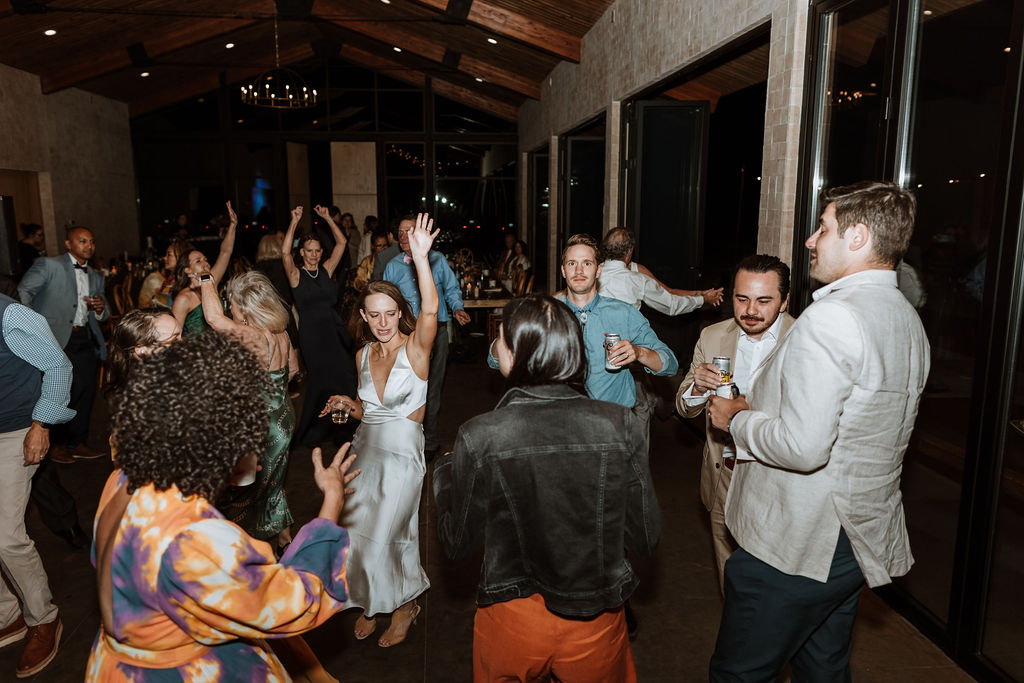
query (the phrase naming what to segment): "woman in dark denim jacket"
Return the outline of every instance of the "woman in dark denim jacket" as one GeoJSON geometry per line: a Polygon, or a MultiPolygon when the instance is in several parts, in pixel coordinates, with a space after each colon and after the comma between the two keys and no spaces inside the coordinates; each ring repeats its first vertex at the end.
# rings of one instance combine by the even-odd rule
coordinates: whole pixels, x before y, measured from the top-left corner
{"type": "Polygon", "coordinates": [[[648,466],[648,444],[642,426],[627,407],[588,398],[583,389],[587,365],[580,327],[566,306],[547,295],[531,295],[511,301],[503,311],[504,326],[494,347],[509,388],[494,410],[472,419],[460,428],[453,454],[438,464],[433,482],[439,517],[439,531],[445,552],[453,559],[467,558],[484,549],[474,633],[474,681],[537,680],[552,674],[562,681],[636,681],[622,605],[639,581],[626,558],[627,551],[643,557],[652,554],[659,536],[660,516],[648,466]]]}

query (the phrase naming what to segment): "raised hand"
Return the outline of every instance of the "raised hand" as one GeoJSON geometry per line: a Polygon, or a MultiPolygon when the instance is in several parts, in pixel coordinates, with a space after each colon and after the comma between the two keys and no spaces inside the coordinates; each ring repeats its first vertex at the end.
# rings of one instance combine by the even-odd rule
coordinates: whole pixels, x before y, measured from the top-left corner
{"type": "Polygon", "coordinates": [[[301,219],[303,212],[303,207],[300,205],[293,208],[290,213],[291,215],[291,220],[292,224],[297,224],[301,219]]]}
{"type": "Polygon", "coordinates": [[[340,512],[344,504],[344,496],[352,494],[355,490],[346,486],[359,474],[360,470],[349,472],[356,457],[356,453],[350,453],[351,442],[343,445],[337,452],[330,465],[325,467],[322,458],[322,450],[318,447],[312,451],[312,460],[314,468],[314,479],[317,486],[324,494],[325,500],[321,512],[325,512],[324,508],[331,508],[328,513],[340,512]]]}
{"type": "Polygon", "coordinates": [[[439,233],[441,229],[433,230],[433,220],[425,213],[421,213],[417,215],[416,223],[413,229],[408,232],[408,238],[411,256],[415,258],[418,256],[426,257],[435,239],[439,233]]]}
{"type": "Polygon", "coordinates": [[[320,205],[316,205],[313,210],[319,216],[326,221],[330,220],[330,213],[328,208],[320,205]]]}
{"type": "Polygon", "coordinates": [[[236,213],[232,207],[231,201],[230,200],[226,202],[226,206],[229,218],[231,224],[237,224],[238,218],[236,213]]]}

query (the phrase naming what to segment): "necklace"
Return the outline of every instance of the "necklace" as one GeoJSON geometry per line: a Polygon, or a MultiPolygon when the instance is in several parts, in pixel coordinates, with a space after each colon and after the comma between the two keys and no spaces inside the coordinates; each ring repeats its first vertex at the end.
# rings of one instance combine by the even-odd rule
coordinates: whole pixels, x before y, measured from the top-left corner
{"type": "Polygon", "coordinates": [[[308,268],[303,267],[303,269],[312,279],[316,279],[318,277],[319,271],[319,267],[316,268],[316,272],[315,274],[311,274],[308,268]]]}

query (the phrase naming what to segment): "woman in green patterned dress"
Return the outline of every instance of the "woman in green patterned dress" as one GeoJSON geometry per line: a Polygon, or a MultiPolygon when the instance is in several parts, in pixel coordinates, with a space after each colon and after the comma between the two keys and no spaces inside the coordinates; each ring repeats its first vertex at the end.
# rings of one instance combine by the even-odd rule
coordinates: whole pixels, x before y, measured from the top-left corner
{"type": "Polygon", "coordinates": [[[183,257],[179,258],[175,270],[175,280],[172,313],[181,326],[185,335],[200,333],[208,328],[202,308],[197,277],[200,273],[213,274],[215,290],[228,269],[233,249],[238,218],[229,201],[226,205],[230,224],[221,243],[217,260],[211,267],[205,255],[200,250],[193,250],[183,257]]]}
{"type": "Polygon", "coordinates": [[[269,375],[271,389],[263,398],[269,423],[269,431],[265,451],[259,460],[260,467],[253,484],[229,487],[217,497],[215,505],[228,519],[236,523],[254,538],[269,541],[275,539],[279,551],[291,541],[290,528],[292,519],[284,489],[289,447],[295,424],[295,418],[287,386],[298,367],[297,356],[286,332],[289,314],[269,279],[260,271],[251,271],[230,279],[226,288],[231,317],[223,315],[214,279],[200,277],[203,273],[197,274],[205,320],[213,330],[238,339],[256,356],[269,375]]]}

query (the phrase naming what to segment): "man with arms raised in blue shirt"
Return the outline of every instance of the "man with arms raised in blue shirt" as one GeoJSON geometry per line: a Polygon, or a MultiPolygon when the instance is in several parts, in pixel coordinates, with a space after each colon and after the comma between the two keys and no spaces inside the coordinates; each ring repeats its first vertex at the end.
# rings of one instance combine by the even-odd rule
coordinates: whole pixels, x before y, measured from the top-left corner
{"type": "Polygon", "coordinates": [[[0,579],[0,647],[26,639],[26,644],[17,666],[17,678],[32,676],[44,668],[56,656],[61,634],[61,624],[40,557],[26,531],[24,520],[33,475],[49,449],[49,424],[68,422],[76,413],[68,408],[72,378],[72,365],[58,344],[44,318],[11,298],[0,294],[0,458],[0,562],[22,598],[21,608],[17,596],[0,579]]]}

